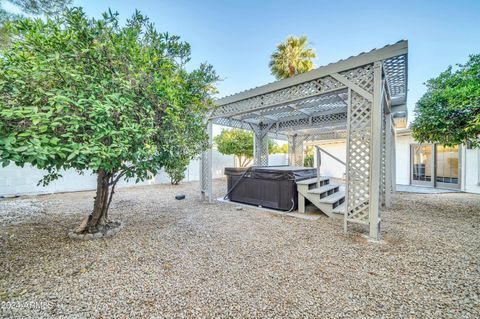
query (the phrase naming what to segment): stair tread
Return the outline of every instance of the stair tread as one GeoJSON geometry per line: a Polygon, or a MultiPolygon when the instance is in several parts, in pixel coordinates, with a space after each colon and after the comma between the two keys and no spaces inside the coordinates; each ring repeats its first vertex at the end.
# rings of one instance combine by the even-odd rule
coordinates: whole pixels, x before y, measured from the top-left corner
{"type": "Polygon", "coordinates": [[[321,199],[320,200],[321,203],[333,204],[334,203],[345,197],[345,193],[344,191],[340,191],[328,196],[321,199]]]}
{"type": "Polygon", "coordinates": [[[340,186],[336,184],[328,184],[318,188],[315,188],[308,190],[308,193],[319,194],[321,194],[328,191],[338,187],[340,186]]]}
{"type": "Polygon", "coordinates": [[[332,210],[332,213],[340,214],[344,214],[346,209],[345,204],[346,203],[342,203],[342,204],[338,206],[332,210]]]}
{"type": "MultiPolygon", "coordinates": [[[[317,178],[313,178],[304,180],[300,181],[297,181],[296,184],[299,185],[307,185],[312,184],[317,182],[317,178]]],[[[319,178],[321,179],[319,180],[324,181],[330,179],[327,177],[323,177],[323,176],[319,178]]]]}

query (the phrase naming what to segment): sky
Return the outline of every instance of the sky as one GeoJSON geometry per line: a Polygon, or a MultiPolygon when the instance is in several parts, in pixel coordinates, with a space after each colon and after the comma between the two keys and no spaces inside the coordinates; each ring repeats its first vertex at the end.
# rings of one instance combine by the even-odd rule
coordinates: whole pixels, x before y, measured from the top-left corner
{"type": "Polygon", "coordinates": [[[436,76],[450,65],[466,62],[470,54],[480,54],[480,0],[399,0],[395,1],[383,0],[329,0],[293,1],[275,0],[255,1],[251,0],[223,1],[204,0],[200,1],[170,0],[159,1],[147,0],[128,1],[116,0],[74,0],[73,5],[83,7],[89,16],[98,17],[109,8],[120,13],[121,18],[129,18],[136,8],[149,17],[159,31],[178,35],[192,46],[192,60],[188,68],[193,68],[206,61],[214,66],[222,81],[218,83],[218,98],[275,81],[268,67],[269,59],[277,44],[290,35],[307,35],[317,55],[315,66],[320,66],[405,39],[409,42],[408,97],[409,121],[413,119],[414,105],[426,90],[423,82],[436,76]]]}

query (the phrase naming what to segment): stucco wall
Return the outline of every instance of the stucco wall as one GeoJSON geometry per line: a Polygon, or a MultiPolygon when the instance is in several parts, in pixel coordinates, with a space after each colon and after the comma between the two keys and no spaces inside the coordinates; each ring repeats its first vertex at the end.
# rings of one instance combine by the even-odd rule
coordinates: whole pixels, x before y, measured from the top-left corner
{"type": "Polygon", "coordinates": [[[468,192],[476,193],[480,193],[479,179],[480,159],[480,150],[476,149],[464,149],[465,162],[464,160],[465,170],[466,174],[463,174],[464,181],[463,186],[464,184],[464,190],[468,192]]]}
{"type": "MultiPolygon", "coordinates": [[[[73,170],[61,171],[63,177],[58,180],[51,183],[45,187],[41,186],[37,186],[37,182],[41,179],[45,172],[27,165],[22,168],[13,164],[0,169],[0,195],[5,197],[21,195],[30,195],[89,190],[95,189],[96,183],[96,176],[89,172],[85,172],[83,175],[73,170]]],[[[212,174],[213,178],[219,178],[223,177],[224,168],[234,166],[234,161],[233,156],[225,156],[214,150],[212,153],[212,174]]],[[[166,173],[162,172],[148,180],[136,184],[134,180],[128,181],[120,181],[118,187],[141,185],[170,183],[170,179],[166,173]]],[[[184,181],[199,181],[199,160],[192,160],[186,170],[184,181]]],[[[287,165],[287,154],[273,154],[269,156],[269,165],[287,165]]]]}
{"type": "MultiPolygon", "coordinates": [[[[90,172],[85,172],[83,175],[73,170],[61,171],[63,177],[45,187],[41,186],[37,186],[37,182],[41,179],[45,172],[27,165],[22,168],[12,164],[8,166],[0,169],[0,196],[5,196],[28,195],[89,190],[95,189],[96,183],[96,177],[90,172]]],[[[214,150],[212,154],[213,166],[212,178],[218,178],[223,177],[223,172],[225,167],[233,165],[233,157],[223,155],[214,150]]],[[[136,184],[134,180],[128,181],[120,181],[117,187],[166,183],[171,183],[168,175],[163,171],[151,179],[136,184]]],[[[186,170],[185,174],[186,176],[184,181],[195,181],[199,180],[199,160],[192,160],[186,170]]]]}
{"type": "Polygon", "coordinates": [[[410,185],[410,145],[415,142],[411,135],[396,135],[396,146],[395,150],[396,154],[396,183],[402,185],[410,185]]]}
{"type": "MultiPolygon", "coordinates": [[[[321,154],[321,158],[320,175],[337,178],[343,178],[346,171],[345,166],[340,163],[329,156],[323,153],[321,154]]],[[[320,146],[328,152],[341,160],[345,162],[346,160],[346,145],[345,141],[337,141],[339,142],[332,143],[320,144],[320,146]]],[[[315,151],[314,167],[316,167],[317,160],[315,151]]]]}
{"type": "MultiPolygon", "coordinates": [[[[410,178],[409,174],[410,170],[410,154],[409,145],[415,141],[408,135],[406,136],[397,136],[396,145],[396,184],[409,185],[410,183],[410,178]]],[[[345,166],[328,156],[322,153],[321,175],[339,178],[342,178],[345,171],[345,166]]],[[[346,141],[337,141],[323,144],[320,144],[321,147],[333,155],[346,162],[346,141]]]]}

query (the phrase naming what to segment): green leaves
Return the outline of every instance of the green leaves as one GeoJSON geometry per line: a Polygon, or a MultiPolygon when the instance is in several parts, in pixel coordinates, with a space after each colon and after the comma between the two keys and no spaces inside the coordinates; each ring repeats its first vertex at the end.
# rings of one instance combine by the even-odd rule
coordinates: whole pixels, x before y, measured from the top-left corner
{"type": "Polygon", "coordinates": [[[459,68],[455,71],[450,67],[436,78],[427,81],[427,91],[420,99],[416,105],[415,111],[416,117],[412,125],[413,133],[414,138],[421,142],[426,142],[437,143],[450,146],[466,143],[470,143],[474,146],[480,146],[479,136],[480,132],[480,55],[471,55],[469,61],[464,65],[458,65],[459,68]]]}
{"type": "Polygon", "coordinates": [[[254,146],[253,141],[253,133],[245,130],[238,129],[226,130],[224,129],[220,134],[214,137],[214,141],[217,146],[219,152],[225,155],[229,155],[242,156],[249,158],[253,158],[253,150],[254,146]]]}
{"type": "MultiPolygon", "coordinates": [[[[225,155],[234,155],[240,158],[248,159],[252,159],[254,154],[253,155],[254,147],[253,132],[248,131],[239,129],[226,130],[224,129],[220,134],[214,137],[214,141],[217,146],[219,152],[225,155]]],[[[269,139],[269,152],[271,153],[277,150],[277,147],[273,141],[269,139]]]]}
{"type": "Polygon", "coordinates": [[[109,12],[100,20],[88,19],[80,8],[74,8],[59,17],[45,20],[20,20],[12,25],[13,32],[18,36],[9,48],[1,54],[5,57],[0,62],[0,160],[3,164],[10,160],[20,165],[27,163],[52,171],[42,182],[46,183],[59,176],[55,173],[58,169],[101,170],[112,173],[128,169],[127,177],[141,180],[180,159],[186,161],[200,153],[208,145],[203,121],[213,104],[211,97],[217,77],[211,66],[203,65],[189,73],[184,67],[190,56],[190,46],[175,36],[158,33],[146,17],[137,12],[124,27],[118,25],[118,14],[109,12]]]}
{"type": "Polygon", "coordinates": [[[271,55],[271,59],[269,65],[271,72],[278,80],[283,79],[307,72],[314,68],[313,60],[316,56],[314,49],[308,48],[309,42],[306,36],[295,37],[290,35],[285,41],[277,45],[276,51],[271,55]]]}

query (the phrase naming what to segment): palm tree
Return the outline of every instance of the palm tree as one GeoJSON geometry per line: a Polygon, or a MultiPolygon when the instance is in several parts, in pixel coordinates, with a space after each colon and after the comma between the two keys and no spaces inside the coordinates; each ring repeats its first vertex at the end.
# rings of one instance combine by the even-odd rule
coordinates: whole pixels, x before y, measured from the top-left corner
{"type": "Polygon", "coordinates": [[[312,48],[308,48],[309,42],[307,36],[302,36],[298,37],[292,36],[288,36],[285,42],[278,44],[275,52],[271,55],[271,59],[269,65],[272,74],[279,80],[297,75],[312,70],[314,67],[312,59],[313,59],[317,56],[312,48]]]}

